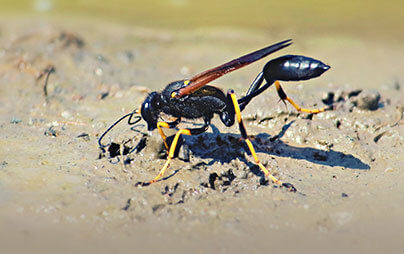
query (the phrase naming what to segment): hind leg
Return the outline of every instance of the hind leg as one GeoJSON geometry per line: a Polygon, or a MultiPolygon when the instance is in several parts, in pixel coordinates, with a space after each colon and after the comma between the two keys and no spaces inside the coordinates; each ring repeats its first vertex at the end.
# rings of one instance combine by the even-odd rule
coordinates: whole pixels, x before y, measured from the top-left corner
{"type": "Polygon", "coordinates": [[[288,101],[297,111],[302,112],[316,114],[322,112],[323,112],[327,109],[326,108],[318,109],[310,109],[302,108],[297,104],[290,98],[288,97],[282,88],[279,82],[280,81],[275,81],[274,83],[279,96],[283,102],[288,101]]]}

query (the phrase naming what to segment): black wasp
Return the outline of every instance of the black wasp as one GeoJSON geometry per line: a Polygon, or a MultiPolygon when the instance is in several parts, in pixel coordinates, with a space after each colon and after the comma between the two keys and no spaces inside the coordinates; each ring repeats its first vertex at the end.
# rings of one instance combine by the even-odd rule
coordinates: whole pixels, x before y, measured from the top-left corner
{"type": "Polygon", "coordinates": [[[203,72],[189,79],[177,81],[168,84],[162,92],[153,92],[148,95],[142,104],[140,109],[124,116],[111,126],[99,139],[100,148],[107,147],[100,142],[109,130],[125,117],[130,117],[128,123],[132,124],[142,119],[146,121],[148,130],[151,131],[157,128],[163,140],[168,153],[167,161],[156,177],[150,181],[141,184],[148,185],[159,180],[164,174],[174,156],[180,135],[199,135],[207,130],[214,115],[218,115],[225,126],[230,127],[237,121],[242,138],[246,143],[256,163],[266,176],[270,178],[273,182],[292,191],[296,190],[292,184],[282,182],[273,176],[260,162],[251,141],[248,136],[242,120],[241,113],[249,102],[273,84],[275,84],[278,94],[283,102],[287,101],[300,112],[319,113],[326,109],[306,109],[302,108],[286,95],[278,81],[298,81],[311,79],[319,76],[331,67],[315,59],[298,55],[286,55],[269,61],[251,84],[245,96],[237,100],[236,96],[231,88],[226,94],[220,89],[206,84],[226,74],[243,67],[292,44],[290,39],[275,44],[253,52],[216,67],[203,72]],[[163,128],[175,128],[183,118],[188,119],[202,118],[204,122],[203,127],[195,128],[179,129],[175,135],[169,147],[163,128]],[[162,113],[169,115],[177,119],[172,122],[166,122],[159,119],[162,113]],[[133,122],[130,121],[135,114],[137,119],[133,122]]]}

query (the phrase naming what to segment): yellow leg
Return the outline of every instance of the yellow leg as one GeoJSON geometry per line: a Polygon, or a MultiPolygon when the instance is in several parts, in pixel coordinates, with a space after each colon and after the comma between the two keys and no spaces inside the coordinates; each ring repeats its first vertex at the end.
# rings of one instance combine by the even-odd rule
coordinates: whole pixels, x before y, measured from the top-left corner
{"type": "Polygon", "coordinates": [[[167,160],[165,164],[156,177],[147,184],[151,184],[158,181],[164,174],[167,168],[168,168],[171,161],[174,156],[174,155],[178,141],[179,138],[181,134],[186,135],[192,135],[190,130],[186,129],[180,129],[176,134],[170,147],[167,160]]]}
{"type": "Polygon", "coordinates": [[[308,109],[302,108],[297,104],[290,98],[288,97],[280,85],[279,81],[275,81],[275,84],[278,94],[280,97],[282,101],[288,101],[297,111],[302,112],[316,114],[322,112],[323,112],[327,109],[326,108],[318,109],[308,109]]]}
{"type": "Polygon", "coordinates": [[[159,122],[158,121],[157,126],[158,131],[162,138],[166,149],[168,152],[169,148],[168,145],[166,141],[167,136],[165,134],[162,129],[163,128],[170,128],[169,124],[165,122],[159,122]]]}
{"type": "Polygon", "coordinates": [[[281,186],[286,187],[292,191],[296,191],[296,189],[292,185],[288,183],[284,183],[272,175],[262,164],[259,160],[255,150],[252,143],[248,137],[246,130],[243,123],[239,106],[235,95],[233,91],[230,91],[229,93],[231,97],[232,102],[234,106],[236,116],[239,127],[242,137],[245,141],[246,142],[255,162],[259,167],[262,172],[275,183],[281,186]]]}
{"type": "Polygon", "coordinates": [[[157,127],[158,131],[162,138],[166,149],[168,152],[169,148],[169,147],[166,140],[167,138],[167,137],[163,131],[162,128],[175,128],[179,122],[180,120],[180,118],[177,118],[175,121],[171,122],[165,122],[161,121],[157,123],[157,127]]]}

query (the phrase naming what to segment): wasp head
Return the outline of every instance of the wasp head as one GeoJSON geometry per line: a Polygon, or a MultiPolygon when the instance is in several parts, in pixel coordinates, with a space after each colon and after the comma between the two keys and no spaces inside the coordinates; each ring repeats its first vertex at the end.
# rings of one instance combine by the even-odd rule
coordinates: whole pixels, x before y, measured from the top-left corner
{"type": "Polygon", "coordinates": [[[156,92],[153,92],[147,96],[141,107],[141,115],[143,119],[147,122],[148,126],[148,130],[151,131],[157,128],[157,123],[160,111],[160,105],[161,99],[160,94],[156,92]]]}

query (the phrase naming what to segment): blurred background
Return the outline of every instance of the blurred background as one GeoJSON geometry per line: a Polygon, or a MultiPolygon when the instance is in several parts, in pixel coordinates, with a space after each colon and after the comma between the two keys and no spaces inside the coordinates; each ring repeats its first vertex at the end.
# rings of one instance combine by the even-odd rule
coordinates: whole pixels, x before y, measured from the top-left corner
{"type": "MultiPolygon", "coordinates": [[[[398,245],[402,250],[403,220],[403,125],[399,126],[404,110],[404,46],[404,0],[286,0],[114,0],[0,0],[0,253],[17,253],[6,249],[20,246],[24,253],[48,253],[43,250],[55,246],[51,253],[59,253],[77,247],[83,253],[92,246],[100,253],[109,253],[124,249],[152,252],[156,247],[168,254],[170,247],[178,253],[179,246],[190,246],[192,252],[206,248],[226,253],[260,252],[288,247],[301,251],[324,246],[322,253],[385,253],[398,253],[398,245]],[[256,98],[244,112],[250,134],[267,133],[273,135],[288,132],[278,143],[287,154],[279,156],[275,146],[263,161],[278,168],[281,178],[302,187],[303,195],[291,195],[279,189],[258,186],[259,178],[248,174],[235,186],[244,186],[241,192],[218,192],[205,187],[216,169],[219,176],[230,175],[228,168],[238,167],[240,161],[223,167],[197,158],[191,163],[173,165],[172,169],[185,168],[166,182],[142,189],[134,188],[134,182],[152,179],[164,163],[155,155],[161,140],[156,131],[150,144],[126,169],[124,163],[113,165],[101,156],[96,142],[99,136],[119,117],[139,106],[149,91],[160,90],[170,81],[186,78],[264,46],[289,38],[293,39],[293,45],[269,57],[221,78],[212,83],[226,90],[232,87],[238,95],[244,93],[265,62],[282,54],[301,54],[319,59],[333,67],[319,79],[285,84],[286,93],[303,107],[318,108],[324,105],[322,98],[337,98],[342,108],[312,117],[296,114],[291,106],[285,107],[274,90],[256,98]],[[380,99],[380,109],[373,111],[356,110],[350,98],[360,94],[374,95],[376,103],[380,99]],[[334,165],[345,165],[345,158],[354,158],[371,166],[370,172],[359,172],[334,165]],[[325,155],[330,149],[341,155],[336,164],[330,163],[325,155]],[[314,152],[313,156],[299,155],[303,149],[314,152]],[[336,251],[345,243],[346,251],[336,251]],[[236,251],[222,249],[226,244],[236,251]]],[[[127,125],[120,123],[123,135],[133,136],[127,125]]],[[[221,132],[239,133],[236,125],[233,129],[221,127],[221,132]]]]}
{"type": "Polygon", "coordinates": [[[396,41],[403,37],[404,25],[402,14],[404,7],[404,1],[400,0],[381,1],[375,0],[353,0],[349,1],[339,0],[273,1],[249,0],[224,0],[220,1],[208,0],[201,1],[189,0],[123,0],[109,1],[87,0],[0,0],[0,14],[3,18],[18,15],[23,18],[38,17],[44,18],[57,17],[69,20],[84,18],[93,18],[125,24],[148,27],[161,27],[173,29],[191,29],[205,27],[223,27],[244,28],[265,31],[270,33],[287,32],[292,35],[296,34],[339,33],[350,36],[396,41]]]}

